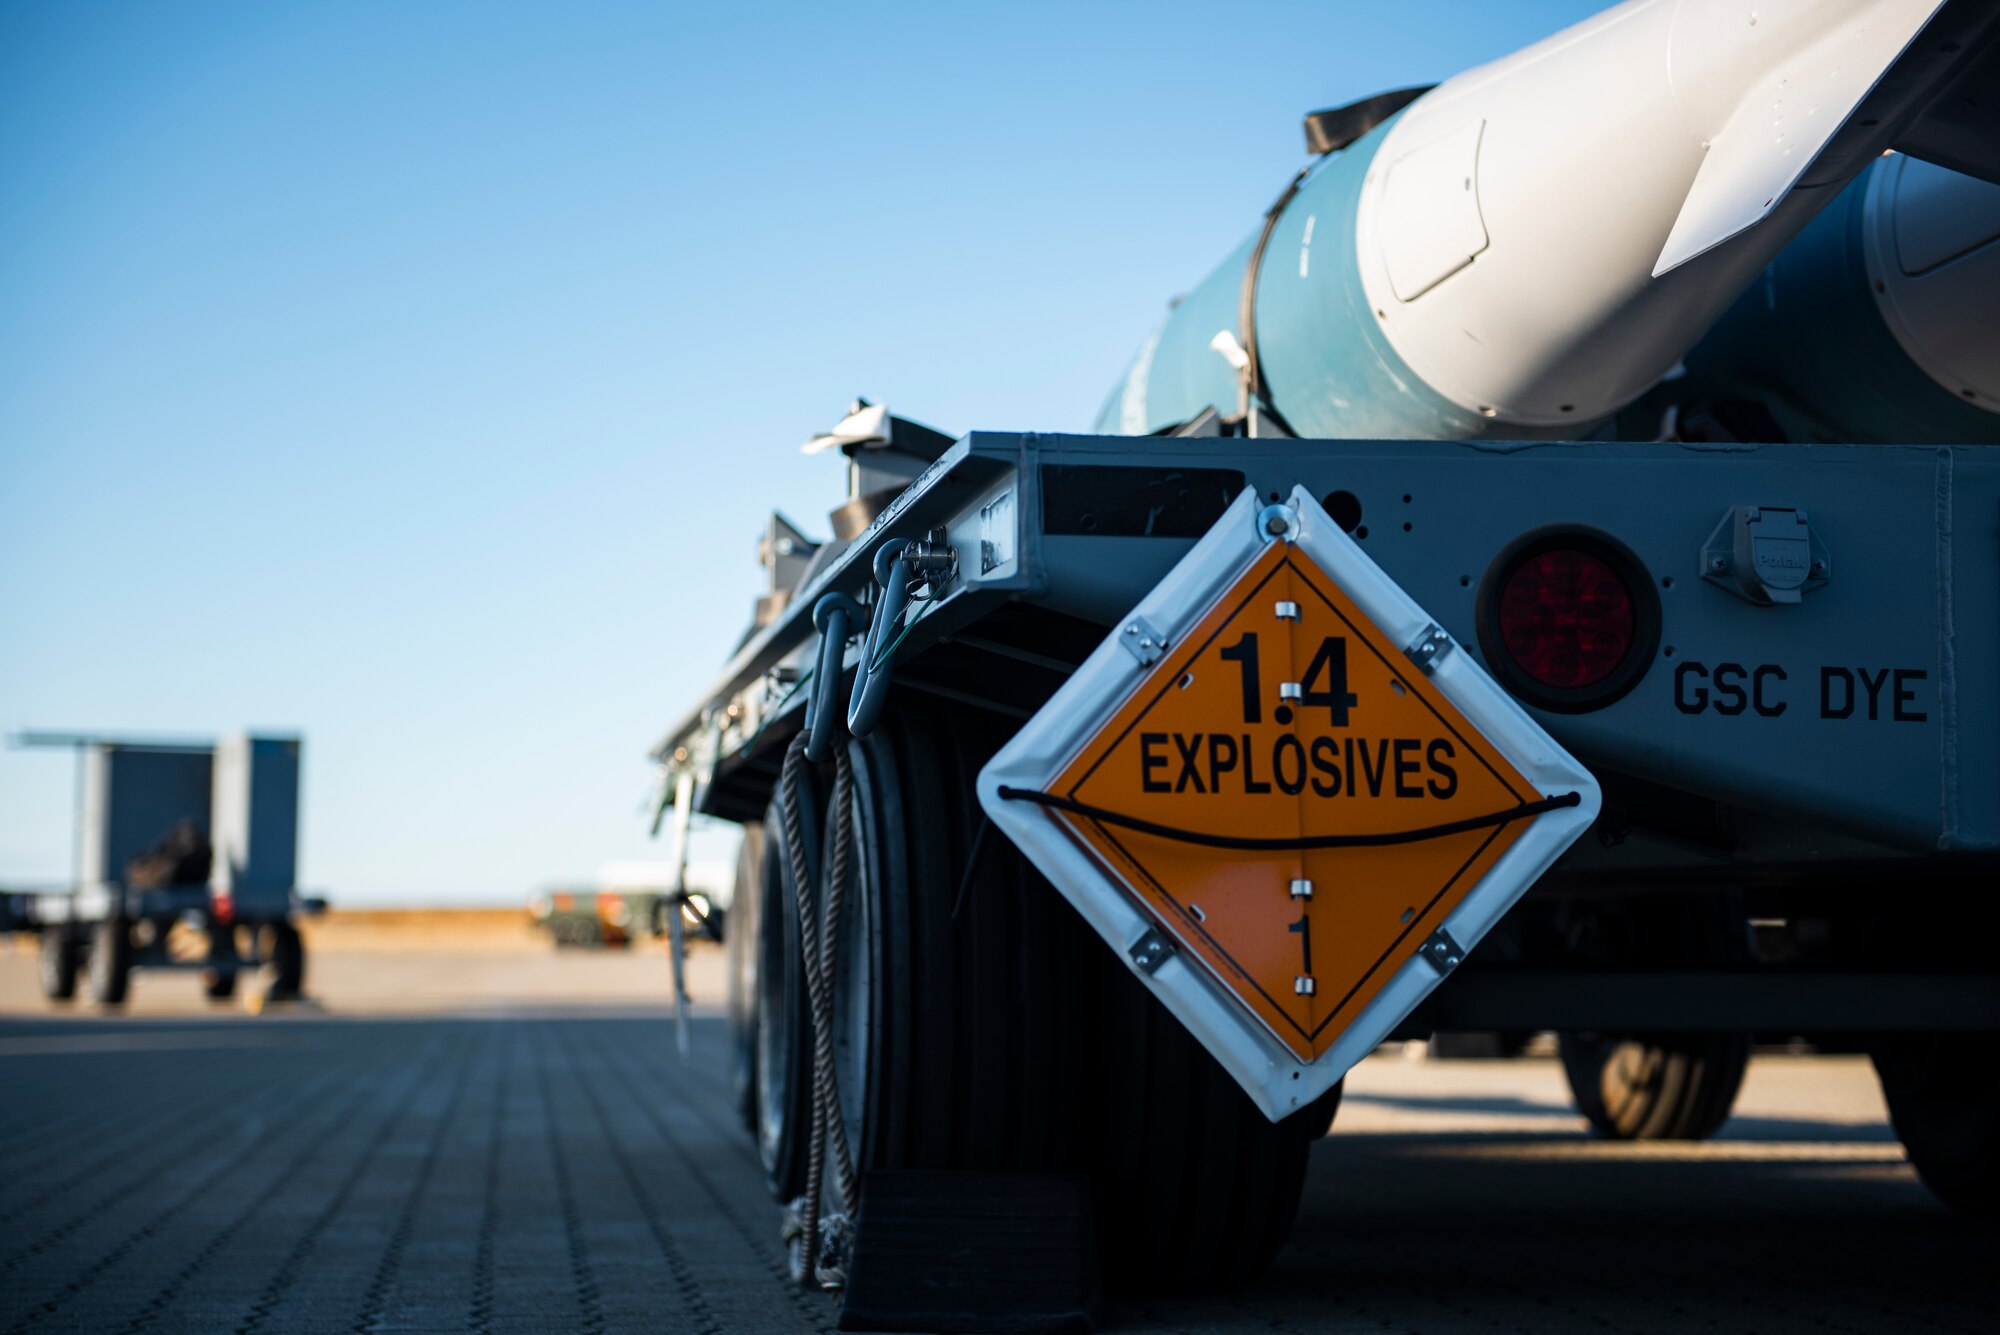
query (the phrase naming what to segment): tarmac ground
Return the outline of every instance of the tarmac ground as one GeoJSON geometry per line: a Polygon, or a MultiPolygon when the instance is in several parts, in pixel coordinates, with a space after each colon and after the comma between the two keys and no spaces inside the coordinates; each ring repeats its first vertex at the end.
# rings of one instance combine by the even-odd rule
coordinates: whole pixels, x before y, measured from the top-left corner
{"type": "MultiPolygon", "coordinates": [[[[195,1003],[191,977],[143,976],[128,1014],[48,1013],[34,993],[30,955],[0,956],[0,1329],[143,1332],[800,1332],[832,1329],[834,1301],[783,1284],[777,1214],[719,1076],[723,1028],[707,1005],[693,1024],[695,1061],[677,1059],[657,954],[326,953],[314,960],[322,1007],[257,1015],[195,1003]]],[[[1265,1279],[1228,1299],[1111,1303],[1107,1329],[1126,1332],[1992,1331],[2000,1327],[2000,1241],[1935,1205],[1903,1160],[1866,1061],[1851,1057],[1760,1056],[1725,1132],[1703,1145],[1623,1145],[1588,1138],[1551,1059],[1450,1063],[1382,1053],[1355,1070],[1335,1132],[1317,1147],[1295,1238],[1265,1279]]]]}

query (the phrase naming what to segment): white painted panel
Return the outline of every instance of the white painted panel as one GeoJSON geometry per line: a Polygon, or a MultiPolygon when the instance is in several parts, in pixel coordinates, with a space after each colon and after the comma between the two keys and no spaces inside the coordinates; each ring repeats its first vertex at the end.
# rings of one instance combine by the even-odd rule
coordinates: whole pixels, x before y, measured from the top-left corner
{"type": "Polygon", "coordinates": [[[1400,301],[1410,302],[1468,264],[1487,247],[1488,237],[1480,215],[1477,190],[1477,161],[1483,121],[1475,120],[1397,159],[1389,168],[1384,183],[1384,208],[1402,220],[1399,228],[1383,237],[1383,255],[1394,292],[1400,301]]]}
{"type": "MultiPolygon", "coordinates": [[[[1773,208],[1941,0],[1631,0],[1498,61],[1457,75],[1413,103],[1385,134],[1357,205],[1356,258],[1371,310],[1398,356],[1436,392],[1509,428],[1580,434],[1645,391],[1670,369],[1811,215],[1803,208],[1744,232],[1773,208]],[[1404,158],[1479,123],[1473,195],[1485,248],[1413,302],[1406,298],[1466,248],[1422,240],[1439,223],[1437,196],[1392,188],[1404,158]]],[[[1887,142],[1887,126],[1868,131],[1887,142]]]]}

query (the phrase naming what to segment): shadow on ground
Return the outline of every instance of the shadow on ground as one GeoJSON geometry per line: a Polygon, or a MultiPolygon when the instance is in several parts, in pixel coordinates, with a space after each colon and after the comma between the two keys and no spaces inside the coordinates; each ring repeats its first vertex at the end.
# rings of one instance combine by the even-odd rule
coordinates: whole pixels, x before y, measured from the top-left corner
{"type": "MultiPolygon", "coordinates": [[[[720,1025],[697,1021],[697,1064],[680,1065],[664,1014],[644,1017],[13,1021],[0,1029],[0,1326],[10,1330],[231,1331],[804,1331],[831,1327],[830,1303],[782,1285],[776,1213],[719,1077],[720,1025]]],[[[1117,1330],[1332,1331],[1993,1330],[1996,1241],[1933,1205],[1880,1127],[1801,1118],[1739,1118],[1723,1141],[1694,1147],[1620,1146],[1594,1141],[1556,1122],[1546,1099],[1365,1093],[1374,1128],[1319,1144],[1295,1241],[1264,1281],[1226,1300],[1114,1302],[1117,1330]],[[1416,1135],[1382,1123],[1382,1115],[1452,1116],[1451,1129],[1416,1135]],[[1519,1130],[1519,1118],[1548,1116],[1549,1131],[1519,1130]],[[1480,1135],[1487,1117],[1514,1129],[1480,1135]]]]}

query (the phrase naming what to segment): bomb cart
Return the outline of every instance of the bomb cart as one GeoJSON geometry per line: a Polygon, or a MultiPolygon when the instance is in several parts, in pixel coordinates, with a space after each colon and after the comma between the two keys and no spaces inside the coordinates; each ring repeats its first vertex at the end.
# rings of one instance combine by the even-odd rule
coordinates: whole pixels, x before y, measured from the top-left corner
{"type": "Polygon", "coordinates": [[[730,933],[734,1081],[776,1197],[792,1202],[800,1274],[839,1279],[854,1210],[867,1255],[872,1175],[893,1170],[1073,1172],[1089,1179],[1105,1273],[1125,1285],[1211,1288],[1256,1274],[1288,1233],[1311,1141],[1329,1126],[1345,1070],[1383,1040],[1446,1031],[1555,1031],[1579,1109],[1606,1137],[1702,1138],[1726,1119],[1756,1036],[1804,1036],[1869,1052],[1911,1161],[1939,1197],[1972,1213],[2000,1210],[2000,969],[1982,948],[2000,921],[2000,395],[2000,136],[1974,88],[2000,86],[2000,10],[1958,4],[1769,6],[1761,25],[1722,5],[1631,4],[1433,89],[1405,89],[1307,118],[1312,160],[1234,255],[1184,297],[1141,349],[1091,434],[939,433],[865,403],[806,448],[845,454],[849,488],[823,542],[775,516],[762,548],[772,582],[749,635],[656,751],[685,803],[746,827],[730,933]],[[1762,126],[1772,87],[1810,87],[1813,110],[1770,141],[1762,126]]]}
{"type": "Polygon", "coordinates": [[[265,1000],[295,999],[304,992],[305,950],[298,926],[299,915],[324,911],[324,899],[305,896],[295,887],[301,742],[295,737],[231,735],[216,741],[122,739],[88,734],[28,732],[15,736],[16,745],[70,748],[77,754],[76,864],[70,887],[22,896],[22,925],[39,933],[43,992],[53,1002],[69,1002],[83,981],[91,1000],[107,1006],[124,1003],[136,968],[198,971],[206,996],[221,1000],[235,995],[241,976],[269,967],[265,1000]]]}

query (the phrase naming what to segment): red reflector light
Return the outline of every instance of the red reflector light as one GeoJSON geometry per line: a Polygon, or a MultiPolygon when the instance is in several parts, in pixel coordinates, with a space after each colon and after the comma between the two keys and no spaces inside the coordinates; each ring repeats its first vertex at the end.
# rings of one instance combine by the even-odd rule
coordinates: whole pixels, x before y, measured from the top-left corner
{"type": "Polygon", "coordinates": [[[1653,579],[1633,552],[1606,532],[1565,524],[1526,533],[1495,557],[1482,581],[1477,601],[1477,631],[1486,666],[1507,690],[1528,704],[1559,713],[1577,713],[1601,708],[1623,697],[1646,675],[1659,648],[1663,613],[1653,579]]]}
{"type": "Polygon", "coordinates": [[[1506,577],[1499,594],[1496,619],[1501,643],[1520,671],[1541,685],[1563,690],[1584,689],[1604,681],[1624,662],[1634,643],[1636,616],[1632,593],[1610,563],[1586,551],[1557,548],[1530,556],[1506,577]]]}

